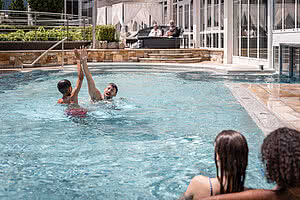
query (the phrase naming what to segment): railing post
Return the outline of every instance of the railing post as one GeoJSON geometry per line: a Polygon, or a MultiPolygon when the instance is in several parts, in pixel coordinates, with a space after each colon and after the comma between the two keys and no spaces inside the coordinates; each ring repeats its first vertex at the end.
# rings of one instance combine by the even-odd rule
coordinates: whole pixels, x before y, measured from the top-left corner
{"type": "Polygon", "coordinates": [[[62,64],[61,66],[63,69],[64,65],[64,41],[63,39],[62,46],[62,64]]]}
{"type": "Polygon", "coordinates": [[[69,15],[67,15],[67,40],[69,40],[69,15]]]}
{"type": "Polygon", "coordinates": [[[37,27],[37,17],[35,12],[35,41],[37,41],[37,31],[36,33],[37,29],[36,31],[37,27]]]}
{"type": "Polygon", "coordinates": [[[84,40],[87,40],[86,35],[86,25],[85,24],[86,20],[84,16],[83,20],[84,20],[83,26],[84,24],[84,40]]]}

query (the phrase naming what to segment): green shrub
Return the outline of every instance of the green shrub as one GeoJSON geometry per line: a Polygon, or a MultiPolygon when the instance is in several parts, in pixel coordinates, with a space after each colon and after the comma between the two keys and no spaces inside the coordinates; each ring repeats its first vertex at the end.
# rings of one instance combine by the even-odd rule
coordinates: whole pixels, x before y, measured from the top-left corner
{"type": "MultiPolygon", "coordinates": [[[[73,41],[92,40],[92,26],[85,27],[85,29],[82,27],[69,27],[67,30],[67,27],[61,26],[49,29],[47,29],[51,27],[39,27],[37,30],[36,27],[30,26],[32,27],[26,27],[26,30],[18,30],[14,32],[6,34],[1,34],[0,41],[58,41],[68,36],[68,39],[73,41]]],[[[106,41],[110,42],[117,41],[116,36],[117,36],[116,31],[114,26],[108,25],[101,25],[96,27],[96,40],[102,41],[106,41]]],[[[19,27],[14,26],[0,25],[0,29],[18,29],[19,27]]]]}
{"type": "Polygon", "coordinates": [[[23,30],[19,30],[17,31],[6,35],[8,35],[8,41],[25,41],[25,32],[23,30]]]}
{"type": "Polygon", "coordinates": [[[8,39],[8,35],[6,34],[0,34],[0,41],[10,41],[8,39]]]}
{"type": "Polygon", "coordinates": [[[36,31],[30,31],[26,33],[25,34],[25,41],[35,41],[36,35],[36,31]]]}
{"type": "Polygon", "coordinates": [[[100,25],[102,26],[97,26],[96,29],[96,40],[101,41],[106,41],[111,42],[116,41],[115,38],[116,31],[114,26],[110,25],[100,25]]]}

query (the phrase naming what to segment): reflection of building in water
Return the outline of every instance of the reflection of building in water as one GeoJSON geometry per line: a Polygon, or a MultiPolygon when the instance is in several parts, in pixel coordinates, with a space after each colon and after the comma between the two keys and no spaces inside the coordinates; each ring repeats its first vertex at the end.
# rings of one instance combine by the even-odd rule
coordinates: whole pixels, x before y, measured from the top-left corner
{"type": "Polygon", "coordinates": [[[152,25],[154,21],[160,24],[167,25],[170,19],[174,19],[177,26],[181,27],[184,31],[183,36],[188,47],[219,49],[224,51],[224,63],[230,63],[255,65],[264,64],[262,65],[273,67],[278,70],[279,43],[300,43],[300,0],[296,1],[278,0],[234,0],[230,1],[222,0],[139,0],[100,0],[98,4],[98,24],[113,24],[123,30],[127,30],[133,32],[148,26],[152,25]]]}

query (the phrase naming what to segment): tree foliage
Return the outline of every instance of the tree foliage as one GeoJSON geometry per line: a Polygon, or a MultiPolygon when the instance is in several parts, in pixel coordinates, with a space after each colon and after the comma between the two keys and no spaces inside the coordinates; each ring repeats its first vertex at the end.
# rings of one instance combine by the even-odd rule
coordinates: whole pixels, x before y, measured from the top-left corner
{"type": "Polygon", "coordinates": [[[32,10],[33,9],[35,11],[41,12],[45,12],[62,13],[63,11],[64,1],[62,0],[28,0],[28,2],[32,10]]]}
{"type": "Polygon", "coordinates": [[[0,10],[4,9],[3,8],[3,0],[0,0],[0,10]]]}
{"type": "Polygon", "coordinates": [[[24,11],[26,10],[24,3],[24,0],[13,0],[10,5],[9,8],[9,10],[13,10],[24,11]]]}

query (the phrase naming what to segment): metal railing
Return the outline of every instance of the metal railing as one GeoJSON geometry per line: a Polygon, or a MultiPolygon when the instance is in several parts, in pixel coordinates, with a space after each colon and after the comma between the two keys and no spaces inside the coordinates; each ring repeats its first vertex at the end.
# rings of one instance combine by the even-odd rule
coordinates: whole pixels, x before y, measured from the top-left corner
{"type": "Polygon", "coordinates": [[[75,15],[59,13],[42,12],[28,11],[3,10],[0,10],[0,25],[26,26],[61,26],[61,25],[65,26],[69,23],[69,26],[78,26],[91,25],[91,17],[75,15]]]}
{"type": "Polygon", "coordinates": [[[22,64],[22,70],[25,67],[34,67],[35,64],[45,55],[50,51],[60,44],[62,44],[62,62],[61,67],[65,66],[64,65],[64,41],[68,39],[67,38],[66,36],[65,38],[58,42],[43,53],[35,60],[34,61],[32,64],[22,64]]]}
{"type": "MultiPolygon", "coordinates": [[[[5,33],[3,34],[14,32],[18,30],[23,30],[24,32],[33,31],[37,31],[39,27],[43,26],[46,30],[53,29],[59,27],[64,27],[64,30],[66,30],[68,36],[72,28],[78,28],[85,33],[86,27],[91,26],[92,21],[90,17],[74,15],[69,14],[57,13],[42,12],[26,11],[1,10],[0,10],[0,33],[5,33]]],[[[86,40],[85,36],[84,37],[86,40]]]]}

